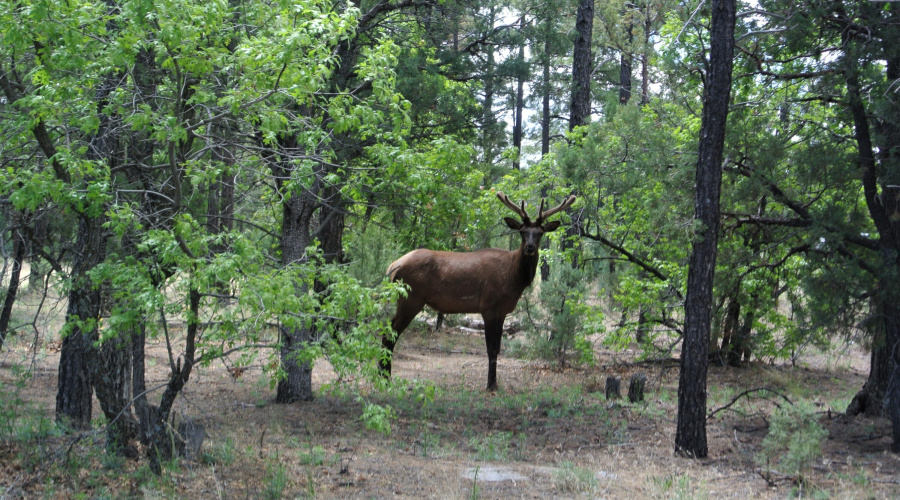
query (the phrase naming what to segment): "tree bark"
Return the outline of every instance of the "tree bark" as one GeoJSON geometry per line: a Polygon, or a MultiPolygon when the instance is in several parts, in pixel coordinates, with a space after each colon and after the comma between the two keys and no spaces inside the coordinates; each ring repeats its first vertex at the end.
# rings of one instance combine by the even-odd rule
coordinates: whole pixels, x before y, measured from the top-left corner
{"type": "Polygon", "coordinates": [[[172,434],[167,424],[172,408],[177,397],[188,381],[194,364],[196,352],[196,341],[199,331],[199,311],[200,295],[193,283],[189,289],[187,328],[184,354],[179,359],[162,396],[158,411],[151,411],[150,428],[148,435],[149,446],[147,450],[151,470],[157,475],[161,474],[161,462],[171,458],[176,448],[180,444],[179,437],[172,434]]]}
{"type": "Polygon", "coordinates": [[[706,431],[706,391],[711,311],[719,225],[719,205],[726,124],[727,120],[733,61],[736,9],[735,0],[712,0],[712,14],[709,71],[702,115],[696,183],[695,219],[698,226],[689,263],[687,293],[685,303],[685,332],[682,349],[678,399],[678,411],[675,444],[675,453],[692,458],[705,458],[708,454],[706,431]]]}
{"type": "MultiPolygon", "coordinates": [[[[313,186],[300,192],[288,193],[284,192],[286,182],[290,180],[290,151],[296,146],[292,139],[283,139],[280,145],[280,152],[284,157],[272,167],[276,177],[276,185],[283,200],[282,207],[282,227],[280,247],[282,255],[282,266],[286,269],[306,261],[306,251],[312,239],[310,230],[314,212],[318,206],[316,194],[319,190],[319,180],[315,181],[313,186]]],[[[310,362],[301,360],[303,350],[316,338],[313,324],[304,326],[282,326],[280,330],[281,344],[281,362],[285,377],[278,381],[276,391],[276,403],[286,404],[298,401],[307,401],[312,399],[312,367],[310,362]]],[[[294,293],[303,294],[309,292],[301,285],[294,293]]],[[[320,177],[321,172],[316,172],[316,178],[320,177]]]]}
{"type": "Polygon", "coordinates": [[[56,402],[56,420],[82,430],[89,427],[92,413],[92,383],[88,366],[96,360],[93,343],[96,338],[96,321],[100,312],[100,291],[95,288],[88,274],[105,257],[105,232],[100,218],[81,214],[79,218],[71,278],[71,284],[65,321],[66,329],[62,342],[58,372],[58,384],[56,402]]]}
{"type": "Polygon", "coordinates": [[[580,0],[576,15],[576,30],[577,34],[574,42],[573,61],[573,80],[569,127],[570,132],[576,127],[584,125],[588,122],[591,112],[591,75],[593,71],[591,49],[594,12],[594,0],[580,0]]]}
{"type": "Polygon", "coordinates": [[[12,311],[17,295],[20,283],[21,268],[25,257],[26,244],[21,234],[21,229],[14,226],[11,231],[13,243],[12,261],[10,277],[9,283],[4,300],[2,311],[0,311],[0,349],[2,349],[4,344],[9,326],[12,311]]]}
{"type": "MultiPolygon", "coordinates": [[[[518,70],[516,95],[515,102],[513,137],[513,145],[516,150],[516,156],[513,162],[513,168],[517,170],[520,169],[521,151],[523,132],[524,87],[526,76],[524,73],[525,61],[524,42],[519,48],[518,61],[521,66],[518,70]]],[[[524,18],[520,28],[524,29],[524,18]]]]}
{"type": "Polygon", "coordinates": [[[551,76],[550,37],[549,33],[545,33],[544,50],[542,57],[542,87],[541,85],[542,99],[541,130],[541,158],[544,158],[549,153],[550,147],[550,139],[551,135],[550,131],[551,123],[551,84],[550,80],[551,76]]]}
{"type": "MultiPolygon", "coordinates": [[[[880,117],[876,114],[871,116],[878,130],[878,154],[876,154],[870,129],[870,115],[866,109],[859,79],[859,69],[851,52],[855,47],[845,31],[843,43],[846,51],[844,65],[847,90],[847,102],[854,124],[854,137],[857,144],[864,196],[869,213],[878,233],[879,250],[884,272],[876,287],[875,315],[880,321],[872,353],[870,375],[862,390],[851,402],[847,412],[860,411],[871,414],[885,414],[892,420],[893,436],[892,450],[900,453],[900,358],[900,309],[896,305],[900,299],[900,285],[891,277],[900,274],[900,220],[893,216],[900,211],[900,189],[890,174],[895,174],[900,158],[900,129],[894,122],[895,116],[880,117]]],[[[900,78],[900,57],[893,55],[887,59],[887,77],[891,82],[900,78]]],[[[896,10],[892,10],[889,15],[892,20],[897,18],[896,10]]],[[[891,48],[888,53],[896,52],[891,48]]]]}
{"type": "MultiPolygon", "coordinates": [[[[521,154],[522,154],[521,148],[523,135],[524,86],[527,76],[526,72],[525,49],[524,40],[519,46],[517,61],[518,65],[517,72],[517,85],[515,99],[514,121],[513,134],[513,145],[516,150],[516,156],[513,162],[513,168],[517,170],[520,169],[521,154]]],[[[524,16],[520,20],[519,30],[524,30],[526,26],[524,16]]]]}
{"type": "Polygon", "coordinates": [[[634,4],[627,3],[625,4],[627,19],[627,28],[628,46],[621,49],[620,62],[619,89],[619,102],[622,106],[629,103],[632,93],[632,67],[633,57],[631,52],[631,48],[633,41],[633,35],[634,19],[631,10],[635,8],[634,4]]]}

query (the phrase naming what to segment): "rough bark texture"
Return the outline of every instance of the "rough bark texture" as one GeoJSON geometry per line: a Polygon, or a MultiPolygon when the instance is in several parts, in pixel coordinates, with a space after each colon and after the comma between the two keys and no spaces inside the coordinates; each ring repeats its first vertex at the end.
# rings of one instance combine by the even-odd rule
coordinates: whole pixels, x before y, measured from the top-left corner
{"type": "MultiPolygon", "coordinates": [[[[281,241],[282,265],[286,268],[306,260],[306,250],[311,241],[310,227],[317,202],[312,190],[305,190],[289,194],[283,192],[286,183],[290,178],[289,160],[278,164],[274,168],[277,185],[283,196],[282,211],[282,228],[281,241]]],[[[278,382],[276,392],[276,402],[284,404],[313,399],[310,362],[301,361],[300,357],[305,346],[316,338],[312,327],[293,327],[281,326],[280,331],[282,344],[281,353],[281,363],[286,377],[278,382]]],[[[289,156],[288,152],[294,144],[289,140],[283,142],[281,146],[285,159],[289,156]]],[[[306,293],[306,290],[297,290],[296,293],[306,293]]]]}
{"type": "MultiPolygon", "coordinates": [[[[626,12],[628,26],[627,27],[628,47],[621,51],[620,60],[619,91],[619,103],[624,105],[630,101],[632,93],[632,71],[633,57],[630,51],[633,40],[633,33],[634,19],[631,13],[626,12]]],[[[626,9],[635,9],[634,4],[626,3],[626,9]]]]}
{"type": "Polygon", "coordinates": [[[76,235],[75,256],[71,273],[71,287],[68,297],[68,303],[65,322],[67,330],[62,342],[58,372],[58,385],[56,401],[56,419],[77,428],[89,428],[92,412],[91,408],[92,384],[88,367],[95,355],[93,344],[96,333],[95,321],[100,311],[100,291],[94,287],[87,273],[103,260],[105,248],[105,236],[100,218],[80,216],[76,235]]]}
{"type": "MultiPolygon", "coordinates": [[[[513,145],[516,150],[517,154],[513,162],[513,168],[518,170],[520,166],[521,149],[523,133],[524,86],[526,76],[522,68],[518,68],[520,72],[517,78],[517,86],[515,102],[514,122],[513,133],[513,145]]],[[[519,47],[518,59],[519,63],[524,67],[525,63],[525,53],[524,44],[519,47]]],[[[524,29],[524,22],[522,26],[524,29]]]]}
{"type": "Polygon", "coordinates": [[[619,399],[621,398],[620,385],[620,379],[614,376],[610,376],[606,378],[605,389],[605,395],[607,400],[619,399]]]}
{"type": "Polygon", "coordinates": [[[550,131],[551,119],[551,85],[550,80],[551,76],[551,59],[549,54],[550,48],[550,39],[548,34],[544,44],[544,53],[542,56],[542,84],[541,88],[542,98],[541,131],[541,156],[542,158],[548,154],[550,149],[550,139],[551,135],[550,131]]]}
{"type": "Polygon", "coordinates": [[[638,373],[631,376],[629,383],[628,398],[631,403],[639,402],[644,400],[644,394],[647,378],[644,373],[638,373]]]}
{"type": "Polygon", "coordinates": [[[706,389],[712,296],[719,225],[719,206],[725,133],[729,102],[733,61],[736,7],[734,0],[713,0],[712,13],[709,73],[704,98],[696,179],[695,219],[698,226],[689,263],[687,296],[685,302],[685,331],[682,350],[678,398],[678,412],[675,443],[675,453],[688,457],[702,458],[708,455],[706,432],[706,389]]]}
{"type": "MultiPolygon", "coordinates": [[[[878,232],[879,249],[884,270],[882,278],[877,284],[874,312],[882,323],[876,327],[876,336],[872,354],[870,375],[860,394],[855,397],[848,410],[887,415],[892,420],[893,434],[892,450],[900,453],[900,339],[900,309],[896,305],[900,299],[900,286],[895,278],[900,274],[900,220],[894,215],[900,212],[900,190],[897,173],[900,162],[900,126],[896,122],[896,103],[886,115],[878,115],[879,110],[868,111],[864,100],[850,32],[844,32],[844,46],[846,51],[844,72],[847,88],[847,101],[854,123],[854,136],[857,144],[864,195],[869,214],[878,232]],[[877,154],[870,127],[870,119],[877,131],[877,154]]],[[[895,46],[890,46],[884,51],[888,54],[886,75],[890,82],[900,79],[900,59],[895,46]]],[[[891,9],[890,20],[898,19],[897,9],[891,9]]]]}
{"type": "Polygon", "coordinates": [[[106,432],[107,436],[107,449],[109,453],[136,455],[130,443],[138,434],[138,424],[131,412],[132,387],[131,340],[121,336],[103,342],[96,358],[90,366],[98,400],[105,417],[108,421],[106,432]]]}
{"type": "Polygon", "coordinates": [[[593,70],[592,63],[591,47],[594,12],[594,0],[580,0],[576,15],[576,37],[574,42],[573,63],[573,79],[569,130],[587,123],[591,112],[591,75],[593,70]]]}
{"type": "Polygon", "coordinates": [[[2,349],[9,326],[13,306],[15,302],[20,282],[21,267],[25,257],[25,253],[26,245],[19,229],[13,228],[12,232],[13,246],[11,269],[9,283],[4,300],[2,311],[0,311],[0,349],[2,349]]]}
{"type": "Polygon", "coordinates": [[[184,354],[179,359],[163,394],[159,407],[150,411],[150,430],[148,434],[148,440],[150,444],[147,449],[147,454],[150,461],[150,468],[156,475],[161,474],[161,468],[162,462],[171,458],[178,447],[183,446],[183,442],[177,434],[171,432],[167,423],[175,400],[189,379],[194,364],[196,351],[196,341],[199,331],[199,323],[198,319],[200,298],[198,290],[192,286],[189,292],[188,303],[188,319],[184,354]]]}

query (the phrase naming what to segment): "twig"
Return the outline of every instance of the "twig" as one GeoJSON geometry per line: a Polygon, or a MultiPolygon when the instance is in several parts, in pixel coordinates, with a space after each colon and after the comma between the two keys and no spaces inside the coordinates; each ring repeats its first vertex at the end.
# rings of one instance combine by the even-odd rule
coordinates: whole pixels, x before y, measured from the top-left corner
{"type": "MultiPolygon", "coordinates": [[[[764,391],[772,393],[779,396],[785,400],[788,404],[793,405],[792,401],[784,395],[777,391],[766,387],[761,387],[747,390],[734,397],[729,403],[715,410],[708,415],[707,419],[711,418],[721,411],[727,409],[736,403],[741,398],[755,392],[760,392],[764,391]]],[[[776,406],[780,408],[778,404],[773,402],[776,406]]]]}

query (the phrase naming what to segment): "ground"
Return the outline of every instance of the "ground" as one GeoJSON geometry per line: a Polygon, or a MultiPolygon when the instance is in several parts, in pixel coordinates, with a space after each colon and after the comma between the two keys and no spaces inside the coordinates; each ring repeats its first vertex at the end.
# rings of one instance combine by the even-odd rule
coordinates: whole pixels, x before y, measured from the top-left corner
{"type": "MultiPolygon", "coordinates": [[[[11,350],[0,351],[0,390],[6,400],[0,420],[0,498],[136,497],[141,498],[633,498],[783,498],[792,494],[844,498],[894,498],[900,495],[900,457],[890,452],[890,422],[881,419],[847,418],[840,414],[853,394],[865,382],[866,354],[851,347],[838,354],[805,356],[792,366],[755,362],[739,368],[710,367],[708,413],[724,406],[743,391],[765,386],[795,401],[801,399],[812,403],[817,421],[829,432],[822,449],[799,473],[786,473],[776,452],[768,465],[762,457],[762,441],[769,430],[774,403],[786,404],[775,392],[755,392],[708,419],[709,459],[682,459],[673,455],[678,369],[675,362],[637,363],[634,351],[612,353],[597,345],[595,366],[559,368],[545,362],[520,360],[502,351],[498,368],[499,392],[485,392],[487,361],[481,333],[457,327],[431,333],[421,322],[399,341],[394,362],[394,375],[410,381],[430,382],[436,389],[431,400],[425,384],[408,383],[389,393],[357,395],[344,391],[320,392],[314,401],[278,406],[260,361],[241,372],[222,362],[196,370],[177,405],[179,418],[190,416],[205,425],[207,435],[199,459],[173,461],[159,478],[150,474],[145,460],[105,456],[101,428],[79,440],[35,427],[49,427],[54,406],[58,353],[51,343],[33,351],[25,337],[15,338],[11,350]],[[603,392],[607,376],[621,377],[625,393],[629,376],[640,371],[648,376],[645,403],[607,401],[603,392]],[[367,428],[362,419],[364,401],[393,407],[389,435],[367,428]],[[19,376],[33,362],[32,377],[19,376]]],[[[161,344],[152,346],[148,366],[148,388],[164,383],[169,361],[161,344]]],[[[325,362],[313,371],[317,388],[334,380],[325,362]]]]}

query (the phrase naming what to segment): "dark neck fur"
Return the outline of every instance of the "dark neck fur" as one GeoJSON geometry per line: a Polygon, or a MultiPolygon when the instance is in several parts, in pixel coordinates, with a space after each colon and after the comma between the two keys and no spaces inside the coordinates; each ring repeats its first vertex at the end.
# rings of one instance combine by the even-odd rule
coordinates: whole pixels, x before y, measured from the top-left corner
{"type": "Polygon", "coordinates": [[[536,274],[537,266],[539,259],[539,252],[537,252],[533,255],[529,256],[524,253],[524,250],[521,246],[518,252],[518,265],[517,274],[524,288],[526,288],[531,285],[536,274]]]}

